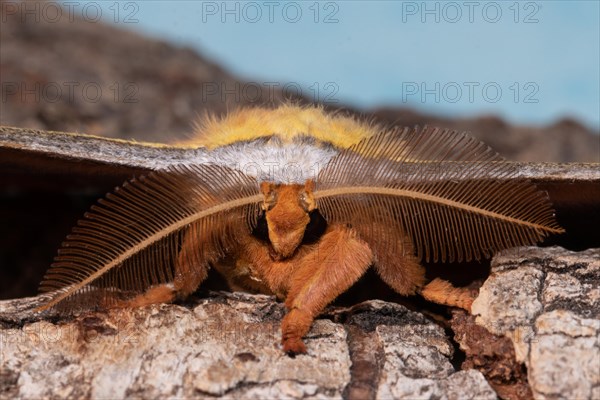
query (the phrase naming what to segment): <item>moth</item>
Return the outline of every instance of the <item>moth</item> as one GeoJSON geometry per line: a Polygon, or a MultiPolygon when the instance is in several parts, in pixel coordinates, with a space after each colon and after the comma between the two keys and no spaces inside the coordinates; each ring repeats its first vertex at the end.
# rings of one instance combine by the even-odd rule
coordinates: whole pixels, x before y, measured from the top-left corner
{"type": "Polygon", "coordinates": [[[222,274],[232,289],[270,294],[285,302],[287,313],[281,322],[282,349],[291,355],[307,352],[303,338],[324,308],[354,284],[370,268],[374,268],[383,281],[401,295],[419,294],[430,301],[470,309],[471,293],[440,279],[427,282],[421,261],[466,261],[490,257],[498,250],[539,242],[546,236],[562,232],[546,194],[527,181],[515,178],[517,170],[484,144],[461,132],[431,128],[386,128],[337,113],[329,114],[320,108],[285,105],[275,109],[244,109],[220,119],[208,118],[196,127],[196,133],[182,146],[203,150],[195,161],[158,170],[126,182],[93,206],[67,237],[39,287],[52,298],[38,310],[56,309],[66,313],[101,308],[136,307],[184,298],[198,289],[212,267],[222,274]]]}

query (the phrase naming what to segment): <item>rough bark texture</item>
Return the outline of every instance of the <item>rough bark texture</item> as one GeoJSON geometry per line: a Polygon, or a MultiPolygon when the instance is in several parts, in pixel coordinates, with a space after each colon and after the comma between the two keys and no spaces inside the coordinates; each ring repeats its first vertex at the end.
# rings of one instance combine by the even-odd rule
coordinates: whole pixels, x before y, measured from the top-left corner
{"type": "Polygon", "coordinates": [[[410,311],[401,305],[379,301],[370,301],[343,311],[345,323],[351,332],[361,332],[350,336],[351,362],[352,381],[348,387],[347,397],[358,399],[368,398],[367,393],[355,389],[362,387],[370,387],[376,399],[403,398],[409,399],[416,398],[432,399],[439,398],[462,398],[495,399],[496,395],[481,373],[474,370],[455,371],[450,361],[453,354],[452,344],[442,328],[421,314],[410,311]],[[365,377],[371,377],[371,385],[365,385],[365,377]]]}
{"type": "Polygon", "coordinates": [[[493,274],[484,284],[473,308],[480,327],[466,313],[454,312],[451,327],[466,358],[458,371],[451,337],[435,320],[397,304],[373,300],[347,308],[331,307],[313,326],[307,338],[308,354],[290,358],[281,351],[279,325],[285,310],[283,305],[266,296],[213,292],[176,305],[160,305],[138,309],[92,313],[68,319],[48,314],[42,319],[30,310],[43,301],[43,297],[0,301],[0,398],[78,397],[107,398],[139,397],[314,398],[386,399],[391,398],[454,399],[461,398],[559,398],[596,399],[600,393],[600,351],[598,342],[600,289],[600,249],[575,253],[559,248],[523,248],[499,254],[493,261],[493,274]]]}
{"type": "Polygon", "coordinates": [[[600,249],[592,249],[577,253],[555,248],[521,248],[503,252],[495,257],[492,263],[492,274],[484,284],[477,299],[473,305],[473,314],[478,315],[477,322],[494,334],[507,336],[513,343],[517,360],[525,363],[528,373],[528,380],[535,398],[600,399],[600,344],[598,338],[600,331],[600,249]]]}
{"type": "Polygon", "coordinates": [[[2,303],[0,310],[3,323],[2,336],[0,388],[3,397],[39,398],[52,396],[106,398],[140,397],[144,398],[177,397],[286,398],[340,398],[344,394],[349,398],[497,398],[481,373],[473,370],[456,372],[449,361],[454,349],[442,329],[420,314],[395,304],[372,301],[347,309],[331,309],[330,319],[347,322],[337,323],[325,318],[317,321],[307,337],[309,354],[291,358],[281,352],[279,325],[284,310],[282,305],[265,296],[219,293],[184,305],[161,305],[141,309],[113,311],[80,316],[68,321],[36,320],[27,310],[36,300],[17,300],[2,303]],[[349,338],[345,326],[351,333],[349,338]]]}
{"type": "Polygon", "coordinates": [[[451,322],[455,340],[460,344],[460,348],[465,352],[466,358],[461,367],[465,369],[476,369],[483,373],[490,384],[502,399],[531,399],[533,395],[527,381],[527,373],[524,365],[516,360],[513,343],[508,337],[495,335],[475,323],[475,317],[462,310],[454,310],[451,322]]]}

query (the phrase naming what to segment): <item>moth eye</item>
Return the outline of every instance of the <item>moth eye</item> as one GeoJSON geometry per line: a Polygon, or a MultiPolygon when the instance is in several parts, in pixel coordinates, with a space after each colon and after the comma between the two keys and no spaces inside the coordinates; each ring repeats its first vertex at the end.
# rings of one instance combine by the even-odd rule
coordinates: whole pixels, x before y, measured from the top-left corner
{"type": "Polygon", "coordinates": [[[308,212],[309,210],[310,212],[311,204],[310,199],[308,193],[306,192],[302,192],[299,197],[299,202],[303,209],[308,212]]]}
{"type": "Polygon", "coordinates": [[[265,197],[264,201],[262,205],[263,210],[267,211],[271,209],[276,205],[277,199],[276,192],[269,192],[269,193],[265,195],[265,197]]]}

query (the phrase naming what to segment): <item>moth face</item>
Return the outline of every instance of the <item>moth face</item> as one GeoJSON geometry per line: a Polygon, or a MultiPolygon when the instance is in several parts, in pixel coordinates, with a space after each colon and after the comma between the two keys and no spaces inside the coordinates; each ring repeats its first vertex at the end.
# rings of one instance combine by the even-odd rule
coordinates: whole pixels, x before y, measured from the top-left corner
{"type": "Polygon", "coordinates": [[[265,182],[261,183],[261,190],[264,196],[262,207],[265,212],[268,230],[268,236],[277,258],[286,258],[291,256],[301,243],[307,226],[310,220],[309,213],[317,207],[312,193],[313,189],[313,181],[307,181],[305,185],[293,184],[276,184],[265,182]]]}

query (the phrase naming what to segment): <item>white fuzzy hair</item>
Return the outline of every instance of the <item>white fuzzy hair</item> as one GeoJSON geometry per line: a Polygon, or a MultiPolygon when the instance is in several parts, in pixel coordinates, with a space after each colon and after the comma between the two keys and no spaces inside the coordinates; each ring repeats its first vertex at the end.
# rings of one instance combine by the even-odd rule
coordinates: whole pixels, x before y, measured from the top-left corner
{"type": "Polygon", "coordinates": [[[304,136],[297,137],[291,142],[285,142],[274,136],[243,142],[238,142],[224,146],[199,154],[197,158],[189,161],[196,163],[208,163],[226,166],[240,171],[261,181],[266,181],[278,183],[303,183],[308,179],[316,179],[319,172],[339,151],[333,146],[316,141],[312,138],[304,136]]]}

